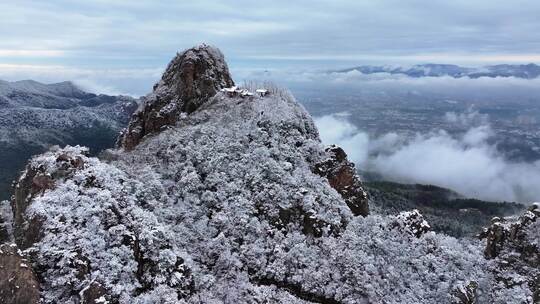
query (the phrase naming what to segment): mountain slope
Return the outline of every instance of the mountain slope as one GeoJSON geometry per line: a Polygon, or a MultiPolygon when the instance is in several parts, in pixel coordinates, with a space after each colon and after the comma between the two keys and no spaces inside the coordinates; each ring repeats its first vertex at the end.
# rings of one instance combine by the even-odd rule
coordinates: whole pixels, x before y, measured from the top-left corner
{"type": "Polygon", "coordinates": [[[33,155],[44,152],[51,145],[60,145],[85,143],[94,153],[113,146],[119,130],[126,125],[132,113],[137,107],[136,101],[131,97],[99,95],[84,92],[69,82],[53,84],[43,84],[28,80],[26,81],[10,82],[0,81],[0,199],[8,198],[10,185],[29,158],[33,155]]]}
{"type": "Polygon", "coordinates": [[[522,213],[527,208],[523,205],[515,203],[482,201],[463,197],[450,190],[431,185],[409,184],[402,184],[385,181],[374,181],[366,183],[366,190],[370,193],[371,203],[378,213],[391,215],[414,209],[418,209],[430,224],[434,231],[444,233],[456,237],[473,237],[481,233],[484,227],[489,226],[493,217],[504,217],[522,213]]]}
{"type": "Polygon", "coordinates": [[[532,302],[533,292],[528,286],[528,277],[521,275],[522,283],[506,286],[498,285],[493,270],[497,257],[483,258],[483,243],[477,240],[461,240],[429,232],[429,226],[416,210],[394,216],[368,215],[366,193],[342,150],[336,147],[323,148],[311,117],[285,90],[273,89],[265,97],[218,90],[230,79],[220,50],[202,45],[178,54],[165,73],[176,79],[187,73],[195,79],[210,75],[202,84],[195,81],[178,84],[176,93],[169,87],[160,87],[173,93],[164,105],[158,91],[150,94],[124,133],[123,148],[107,152],[101,160],[87,156],[86,149],[79,147],[56,149],[32,159],[18,181],[13,202],[15,242],[31,259],[44,303],[427,303],[473,303],[461,299],[478,298],[479,303],[511,303],[532,302]],[[199,85],[212,88],[210,97],[183,92],[201,92],[199,85]],[[172,114],[162,109],[184,109],[172,114]],[[195,108],[183,106],[194,101],[195,108]]]}

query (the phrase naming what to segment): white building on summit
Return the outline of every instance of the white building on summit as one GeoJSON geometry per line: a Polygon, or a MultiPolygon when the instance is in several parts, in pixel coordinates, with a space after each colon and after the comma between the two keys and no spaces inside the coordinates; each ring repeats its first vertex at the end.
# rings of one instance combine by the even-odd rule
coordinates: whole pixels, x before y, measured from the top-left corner
{"type": "Polygon", "coordinates": [[[266,89],[257,89],[256,92],[257,94],[258,92],[259,96],[263,97],[267,95],[268,94],[268,90],[266,89]]]}
{"type": "Polygon", "coordinates": [[[237,95],[241,90],[236,87],[237,86],[233,86],[229,88],[225,88],[221,89],[221,91],[227,93],[227,94],[229,97],[233,97],[237,95]]]}
{"type": "MultiPolygon", "coordinates": [[[[236,86],[231,86],[233,87],[225,88],[221,89],[221,91],[227,93],[228,97],[232,97],[239,96],[243,98],[253,96],[254,94],[247,89],[241,89],[236,86]]],[[[261,97],[266,95],[267,90],[263,89],[259,89],[256,91],[261,97]],[[264,94],[260,93],[264,91],[265,92],[264,94]]]]}

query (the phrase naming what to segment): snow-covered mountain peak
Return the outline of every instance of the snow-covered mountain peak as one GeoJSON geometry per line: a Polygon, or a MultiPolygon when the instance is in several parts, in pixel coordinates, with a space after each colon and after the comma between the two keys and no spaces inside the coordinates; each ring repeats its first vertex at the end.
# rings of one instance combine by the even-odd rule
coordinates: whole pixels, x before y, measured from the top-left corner
{"type": "Polygon", "coordinates": [[[222,88],[233,86],[234,84],[223,55],[218,48],[202,44],[177,54],[169,64],[161,79],[154,87],[153,92],[146,96],[141,107],[134,115],[127,129],[122,136],[120,143],[122,147],[128,150],[136,146],[145,135],[157,132],[164,126],[174,124],[181,112],[190,113],[194,111],[222,88]]]}

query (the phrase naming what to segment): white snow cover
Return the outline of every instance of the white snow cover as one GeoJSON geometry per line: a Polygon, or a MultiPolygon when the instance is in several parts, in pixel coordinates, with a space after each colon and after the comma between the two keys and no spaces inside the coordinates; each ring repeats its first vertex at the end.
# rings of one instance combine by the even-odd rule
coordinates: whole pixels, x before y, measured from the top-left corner
{"type": "MultiPolygon", "coordinates": [[[[477,282],[479,303],[525,303],[530,294],[519,286],[513,289],[498,288],[491,273],[493,262],[484,259],[480,241],[454,238],[429,232],[418,238],[393,223],[403,220],[392,216],[353,217],[344,201],[325,179],[311,172],[311,166],[326,157],[313,122],[305,110],[289,94],[273,94],[268,97],[230,98],[224,93],[219,93],[191,115],[183,115],[175,126],[147,138],[131,152],[110,151],[108,162],[80,155],[86,165],[70,176],[56,181],[56,187],[37,197],[28,209],[29,215],[44,217],[44,238],[31,249],[42,267],[46,269],[43,288],[44,303],[77,303],[78,293],[94,281],[100,281],[120,303],[450,303],[452,290],[471,280],[477,282]],[[305,232],[306,220],[323,225],[323,237],[317,237],[305,232]],[[137,241],[147,266],[139,270],[132,246],[137,241]],[[78,278],[79,265],[89,265],[89,274],[78,278]],[[506,291],[502,296],[496,288],[506,291]]],[[[32,160],[45,166],[46,172],[54,173],[58,154],[67,153],[78,154],[77,148],[49,152],[32,160]]]]}

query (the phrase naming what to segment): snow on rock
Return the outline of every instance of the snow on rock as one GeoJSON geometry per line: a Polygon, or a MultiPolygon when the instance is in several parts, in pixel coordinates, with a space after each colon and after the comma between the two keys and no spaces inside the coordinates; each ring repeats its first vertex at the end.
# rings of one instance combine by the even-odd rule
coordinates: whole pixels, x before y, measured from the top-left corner
{"type": "MultiPolygon", "coordinates": [[[[474,292],[479,303],[501,303],[513,296],[516,290],[497,289],[493,271],[496,261],[484,259],[480,240],[461,239],[425,232],[426,224],[415,211],[397,216],[367,215],[367,197],[344,154],[336,147],[324,150],[311,117],[284,89],[265,96],[231,96],[217,89],[233,85],[229,77],[217,74],[226,70],[220,51],[201,45],[177,56],[124,135],[124,149],[109,151],[105,160],[89,157],[81,147],[54,149],[33,159],[20,179],[12,206],[15,211],[15,239],[32,257],[32,268],[39,273],[42,303],[415,303],[450,303],[465,282],[474,281],[477,286],[474,292]],[[199,83],[209,91],[182,91],[188,82],[199,83]],[[402,223],[406,229],[396,229],[396,223],[402,223]],[[154,136],[143,137],[150,129],[154,136]]],[[[531,296],[523,290],[521,298],[531,296]]]]}
{"type": "Polygon", "coordinates": [[[477,304],[477,298],[476,291],[479,285],[474,281],[468,281],[463,284],[456,287],[452,293],[453,298],[452,299],[453,304],[477,304]]]}
{"type": "Polygon", "coordinates": [[[419,237],[430,231],[431,227],[423,217],[421,213],[415,209],[411,211],[402,212],[396,216],[395,226],[417,237],[419,237]]]}
{"type": "Polygon", "coordinates": [[[83,167],[85,156],[88,152],[88,149],[84,147],[68,147],[61,150],[57,147],[53,147],[51,152],[35,157],[28,164],[15,185],[14,189],[14,193],[12,201],[14,236],[19,246],[24,249],[28,248],[38,241],[42,234],[41,227],[43,219],[39,216],[29,216],[26,212],[26,210],[36,196],[40,196],[47,190],[54,188],[56,185],[55,179],[70,177],[74,171],[83,167]]]}
{"type": "Polygon", "coordinates": [[[493,259],[497,266],[493,269],[497,284],[494,290],[500,297],[509,301],[520,300],[524,303],[536,303],[540,302],[540,249],[539,245],[540,241],[540,208],[538,204],[534,202],[524,214],[517,218],[494,218],[491,226],[486,229],[479,237],[486,240],[484,252],[486,258],[493,259]],[[516,293],[520,296],[516,298],[516,293]]]}

